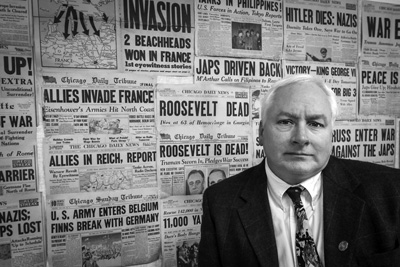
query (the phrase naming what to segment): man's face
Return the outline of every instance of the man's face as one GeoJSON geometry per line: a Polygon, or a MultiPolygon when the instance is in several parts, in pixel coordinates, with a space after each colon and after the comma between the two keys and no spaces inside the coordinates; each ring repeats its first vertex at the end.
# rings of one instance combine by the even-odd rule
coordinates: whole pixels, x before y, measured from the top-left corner
{"type": "Polygon", "coordinates": [[[326,52],[321,52],[321,54],[322,58],[326,58],[327,54],[326,52]]]}
{"type": "Polygon", "coordinates": [[[297,184],[314,175],[321,171],[327,164],[331,152],[332,142],[332,114],[328,100],[324,92],[312,83],[303,83],[296,85],[290,85],[289,87],[281,88],[276,93],[272,104],[267,111],[266,119],[260,125],[260,129],[259,133],[270,169],[280,178],[290,184],[297,184]]]}
{"type": "Polygon", "coordinates": [[[203,190],[203,178],[199,173],[195,173],[191,175],[190,175],[187,181],[190,193],[190,195],[199,194],[201,194],[203,190]]]}
{"type": "Polygon", "coordinates": [[[209,184],[210,186],[221,181],[226,178],[225,177],[224,175],[221,171],[217,171],[212,173],[209,175],[209,184]]]}

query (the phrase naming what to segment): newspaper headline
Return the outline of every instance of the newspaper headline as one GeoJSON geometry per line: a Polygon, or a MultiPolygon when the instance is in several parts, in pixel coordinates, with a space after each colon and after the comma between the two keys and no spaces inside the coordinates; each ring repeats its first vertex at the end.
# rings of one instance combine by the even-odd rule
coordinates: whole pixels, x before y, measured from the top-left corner
{"type": "Polygon", "coordinates": [[[194,78],[196,83],[202,82],[225,83],[274,83],[282,77],[282,70],[280,62],[275,61],[243,59],[222,58],[212,57],[214,58],[206,57],[197,57],[195,63],[195,76],[194,78]]]}
{"type": "Polygon", "coordinates": [[[333,131],[333,141],[332,155],[342,158],[356,159],[394,167],[395,149],[395,121],[394,117],[384,116],[362,116],[355,120],[343,121],[337,121],[333,131]]]}
{"type": "Polygon", "coordinates": [[[330,2],[322,1],[318,3],[304,0],[298,0],[294,1],[285,1],[284,20],[285,35],[284,40],[284,59],[291,60],[324,61],[322,62],[356,62],[357,58],[357,44],[358,20],[357,16],[358,8],[357,0],[349,0],[330,2]]]}
{"type": "Polygon", "coordinates": [[[140,0],[125,0],[120,2],[120,14],[122,22],[121,31],[123,38],[122,48],[124,53],[123,64],[124,71],[147,72],[169,74],[190,74],[193,72],[194,48],[194,40],[193,36],[194,20],[192,2],[181,0],[149,1],[140,0]]]}

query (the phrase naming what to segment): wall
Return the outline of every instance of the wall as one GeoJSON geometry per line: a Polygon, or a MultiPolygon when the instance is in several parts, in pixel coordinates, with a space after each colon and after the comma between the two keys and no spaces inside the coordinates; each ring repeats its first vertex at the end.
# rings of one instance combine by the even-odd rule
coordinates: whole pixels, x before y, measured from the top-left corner
{"type": "Polygon", "coordinates": [[[339,109],[338,121],[334,130],[332,154],[339,157],[364,160],[393,167],[399,167],[398,149],[400,102],[398,79],[400,59],[400,8],[397,0],[373,2],[351,0],[285,1],[196,1],[175,0],[157,1],[134,0],[112,1],[93,1],[4,0],[0,6],[0,237],[0,266],[76,266],[95,261],[101,266],[177,266],[178,255],[186,251],[194,263],[200,236],[202,192],[208,187],[262,161],[264,154],[257,137],[260,120],[260,100],[280,77],[304,73],[320,76],[336,92],[339,109]]]}

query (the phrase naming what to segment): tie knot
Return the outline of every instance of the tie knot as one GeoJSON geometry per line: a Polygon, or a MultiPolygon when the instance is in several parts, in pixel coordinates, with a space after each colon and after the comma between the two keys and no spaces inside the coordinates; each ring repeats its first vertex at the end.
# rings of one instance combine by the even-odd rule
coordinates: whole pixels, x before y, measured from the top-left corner
{"type": "Polygon", "coordinates": [[[292,187],[288,188],[286,192],[289,196],[292,199],[293,203],[297,203],[301,201],[300,197],[301,193],[305,188],[301,186],[295,186],[297,187],[292,187]]]}

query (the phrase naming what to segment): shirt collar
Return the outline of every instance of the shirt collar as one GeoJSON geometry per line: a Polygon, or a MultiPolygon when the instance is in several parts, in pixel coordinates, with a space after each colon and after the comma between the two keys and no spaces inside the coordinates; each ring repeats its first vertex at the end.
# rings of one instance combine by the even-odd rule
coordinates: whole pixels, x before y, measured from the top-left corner
{"type": "MultiPolygon", "coordinates": [[[[271,194],[272,199],[277,203],[280,208],[283,209],[283,203],[282,199],[287,189],[292,186],[281,179],[272,172],[268,165],[267,159],[265,159],[265,167],[268,183],[268,187],[271,194]]],[[[322,173],[320,172],[315,175],[297,185],[301,185],[307,190],[308,194],[311,198],[310,202],[313,209],[321,195],[322,181],[322,173]]]]}

